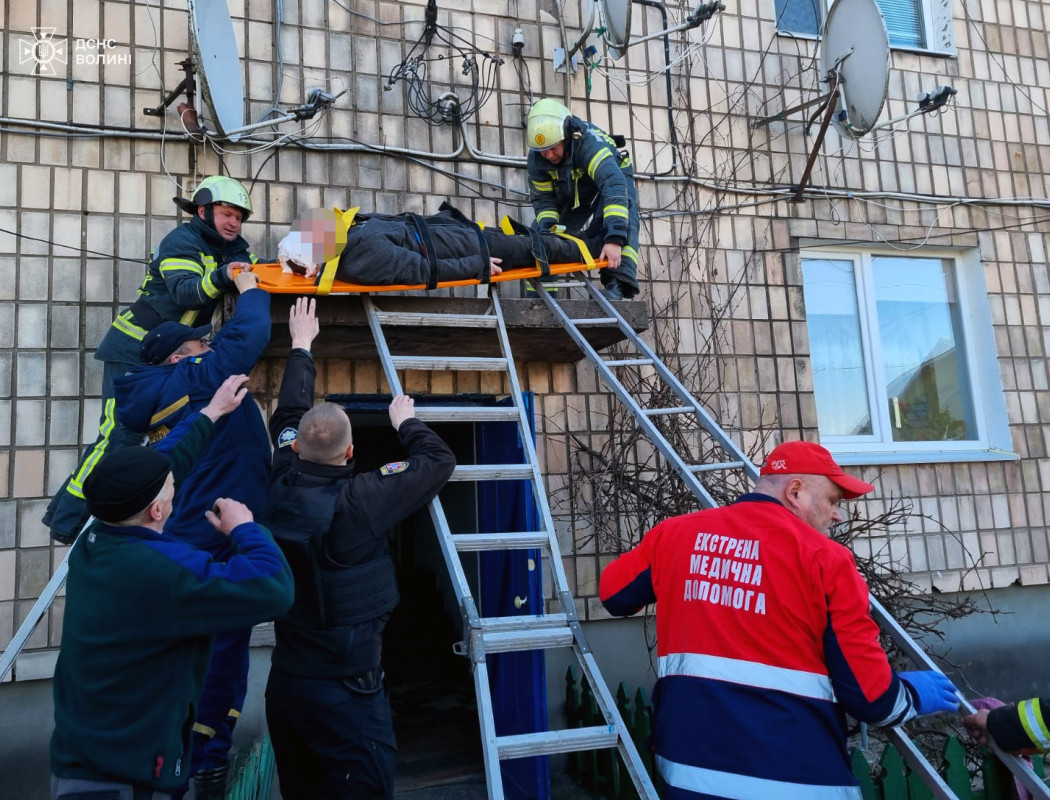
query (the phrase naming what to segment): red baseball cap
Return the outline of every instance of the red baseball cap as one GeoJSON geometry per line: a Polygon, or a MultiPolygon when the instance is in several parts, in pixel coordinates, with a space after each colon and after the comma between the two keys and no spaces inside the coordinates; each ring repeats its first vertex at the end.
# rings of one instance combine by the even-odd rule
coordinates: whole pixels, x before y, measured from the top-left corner
{"type": "Polygon", "coordinates": [[[777,446],[768,454],[765,462],[760,471],[760,475],[793,474],[824,475],[841,488],[845,499],[854,499],[875,489],[873,485],[846,474],[827,449],[815,443],[803,441],[790,441],[777,446]]]}

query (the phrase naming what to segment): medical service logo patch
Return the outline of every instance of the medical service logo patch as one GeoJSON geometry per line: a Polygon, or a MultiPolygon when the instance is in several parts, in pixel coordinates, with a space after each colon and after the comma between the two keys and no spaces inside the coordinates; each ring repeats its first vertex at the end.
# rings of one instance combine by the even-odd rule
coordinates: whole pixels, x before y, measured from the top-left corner
{"type": "Polygon", "coordinates": [[[291,444],[297,437],[297,429],[292,427],[287,427],[280,432],[277,442],[278,447],[283,447],[291,444]]]}
{"type": "Polygon", "coordinates": [[[385,476],[399,473],[404,471],[408,468],[409,464],[407,461],[400,461],[398,462],[393,462],[383,465],[380,469],[381,474],[385,476]]]}

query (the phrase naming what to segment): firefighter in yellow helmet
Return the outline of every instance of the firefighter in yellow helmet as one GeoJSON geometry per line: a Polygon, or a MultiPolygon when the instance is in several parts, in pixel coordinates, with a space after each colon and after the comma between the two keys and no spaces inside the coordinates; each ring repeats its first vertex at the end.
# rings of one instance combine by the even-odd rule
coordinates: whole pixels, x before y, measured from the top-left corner
{"type": "Polygon", "coordinates": [[[545,98],[535,103],[529,113],[526,132],[529,151],[527,163],[531,203],[536,214],[535,226],[542,232],[560,224],[569,234],[602,237],[605,243],[600,257],[608,259],[610,268],[600,271],[607,297],[616,300],[630,298],[638,293],[637,269],[640,222],[631,159],[626,151],[620,151],[614,138],[595,125],[572,115],[568,108],[553,99],[545,98]]]}
{"type": "Polygon", "coordinates": [[[161,322],[172,321],[195,327],[208,323],[222,293],[234,291],[233,268],[248,267],[258,260],[240,234],[242,224],[253,212],[248,190],[237,180],[224,176],[209,176],[197,186],[190,199],[175,197],[173,201],[193,217],[166,235],[155,250],[136,301],[117,316],[99,345],[94,358],[103,362],[102,407],[99,438],[49,504],[43,520],[55,539],[66,544],[74,539],[88,517],[82,489],[83,482],[102,454],[138,439],[118,426],[113,413],[113,379],[141,363],[139,352],[143,337],[161,322]]]}

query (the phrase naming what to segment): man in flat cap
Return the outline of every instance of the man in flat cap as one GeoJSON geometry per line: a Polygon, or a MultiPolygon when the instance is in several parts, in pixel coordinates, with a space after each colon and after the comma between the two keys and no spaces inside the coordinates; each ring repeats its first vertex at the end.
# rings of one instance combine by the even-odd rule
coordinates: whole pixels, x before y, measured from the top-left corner
{"type": "MultiPolygon", "coordinates": [[[[270,295],[258,288],[255,274],[243,271],[234,278],[241,292],[235,311],[209,345],[201,338],[207,330],[172,322],[160,323],[143,338],[140,353],[144,365],[115,379],[116,415],[126,427],[158,442],[187,415],[200,408],[228,375],[249,373],[267,345],[270,334],[270,295]]],[[[167,529],[181,540],[205,551],[219,561],[226,561],[236,552],[231,541],[210,525],[204,516],[219,496],[243,502],[259,520],[265,516],[270,449],[266,426],[258,406],[250,397],[217,426],[213,439],[196,460],[176,498],[167,529]]],[[[217,635],[213,650],[212,665],[198,708],[198,718],[194,728],[194,779],[197,799],[224,796],[231,734],[242,707],[247,686],[250,625],[217,635]]]]}
{"type": "Polygon", "coordinates": [[[190,770],[191,731],[215,633],[272,619],[286,611],[293,599],[292,577],[282,553],[244,504],[219,497],[207,513],[207,523],[230,543],[232,555],[222,562],[174,536],[167,523],[184,484],[179,480],[213,432],[220,417],[238,408],[245,395],[243,374],[228,379],[201,413],[188,416],[171,438],[182,437],[169,458],[160,448],[126,447],[101,459],[84,484],[86,502],[96,521],[70,552],[62,644],[54,676],[55,728],[51,743],[52,798],[165,799],[185,782],[190,770]]]}
{"type": "Polygon", "coordinates": [[[637,547],[612,562],[601,575],[600,598],[611,615],[627,616],[656,601],[659,673],[654,691],[653,748],[668,800],[862,798],[847,759],[845,714],[873,725],[896,726],[916,716],[957,709],[956,689],[940,671],[893,672],[878,641],[878,628],[870,616],[867,589],[849,550],[829,538],[830,527],[843,520],[839,504],[872,491],[875,487],[845,473],[827,450],[815,443],[792,441],[771,450],[754,489],[727,507],[700,511],[666,520],[648,532],[637,547]]]}

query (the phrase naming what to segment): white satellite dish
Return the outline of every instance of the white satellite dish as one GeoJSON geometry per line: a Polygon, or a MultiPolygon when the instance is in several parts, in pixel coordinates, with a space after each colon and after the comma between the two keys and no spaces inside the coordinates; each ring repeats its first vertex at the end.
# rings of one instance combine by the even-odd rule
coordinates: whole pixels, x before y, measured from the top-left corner
{"type": "Polygon", "coordinates": [[[212,121],[218,130],[232,141],[238,141],[245,125],[244,90],[242,71],[236,39],[226,0],[188,0],[192,54],[203,96],[212,114],[212,121]]]}
{"type": "Polygon", "coordinates": [[[890,64],[890,46],[883,16],[875,0],[836,0],[828,13],[822,34],[820,49],[820,72],[824,76],[837,72],[840,104],[846,115],[836,115],[834,120],[841,128],[854,137],[863,136],[875,127],[886,103],[890,64]]]}
{"type": "Polygon", "coordinates": [[[598,4],[600,15],[605,32],[604,37],[608,47],[608,51],[612,58],[618,60],[624,56],[630,40],[631,12],[631,0],[598,0],[598,4]]]}

